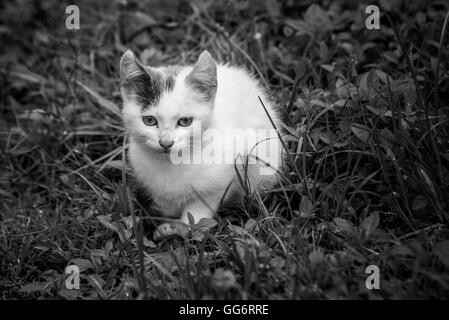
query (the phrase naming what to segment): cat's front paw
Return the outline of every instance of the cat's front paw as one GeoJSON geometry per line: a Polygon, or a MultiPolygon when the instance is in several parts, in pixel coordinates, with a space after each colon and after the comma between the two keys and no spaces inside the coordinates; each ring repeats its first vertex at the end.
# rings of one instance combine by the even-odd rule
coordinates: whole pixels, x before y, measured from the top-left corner
{"type": "Polygon", "coordinates": [[[173,236],[174,235],[178,235],[182,237],[182,238],[186,238],[189,232],[189,227],[181,223],[171,222],[169,223],[164,223],[158,226],[156,230],[153,235],[153,239],[156,240],[160,240],[165,237],[173,236]]]}

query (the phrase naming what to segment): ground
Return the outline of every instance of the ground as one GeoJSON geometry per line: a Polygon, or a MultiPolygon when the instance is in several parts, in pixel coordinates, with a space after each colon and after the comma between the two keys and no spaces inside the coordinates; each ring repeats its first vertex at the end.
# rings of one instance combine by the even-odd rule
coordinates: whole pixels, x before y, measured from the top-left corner
{"type": "Polygon", "coordinates": [[[382,1],[378,2],[269,0],[265,1],[75,1],[80,13],[80,29],[66,29],[66,2],[19,0],[0,2],[0,299],[112,299],[171,298],[344,299],[421,299],[449,297],[449,120],[448,36],[443,34],[448,22],[449,3],[442,1],[382,1]],[[146,197],[141,195],[125,160],[127,142],[120,117],[119,58],[130,47],[144,63],[152,65],[192,63],[205,48],[219,61],[246,66],[267,86],[282,111],[288,136],[284,141],[290,150],[280,183],[261,198],[250,193],[242,207],[223,209],[218,224],[205,220],[194,226],[195,232],[186,240],[174,237],[158,242],[151,240],[155,223],[160,223],[146,197]],[[67,289],[65,267],[76,265],[81,271],[80,290],[67,289]],[[365,9],[370,4],[379,5],[379,29],[367,29],[366,20],[377,22],[365,9]]]}

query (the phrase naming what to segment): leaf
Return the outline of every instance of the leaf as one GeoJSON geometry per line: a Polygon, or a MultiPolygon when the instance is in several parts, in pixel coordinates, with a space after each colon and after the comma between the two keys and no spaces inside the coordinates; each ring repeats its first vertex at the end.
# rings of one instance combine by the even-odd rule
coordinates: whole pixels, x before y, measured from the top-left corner
{"type": "Polygon", "coordinates": [[[257,221],[251,218],[245,224],[244,228],[248,231],[253,231],[251,230],[259,231],[260,229],[258,224],[257,221]]]}
{"type": "Polygon", "coordinates": [[[436,244],[434,250],[435,254],[439,257],[441,261],[445,266],[449,268],[449,240],[445,240],[436,244]]]}
{"type": "Polygon", "coordinates": [[[413,200],[412,205],[412,209],[416,211],[426,208],[428,204],[426,197],[422,195],[417,195],[413,200]]]}
{"type": "Polygon", "coordinates": [[[382,145],[389,148],[391,150],[393,149],[394,145],[395,136],[388,128],[384,128],[380,131],[379,138],[379,139],[382,145]]]}
{"type": "Polygon", "coordinates": [[[313,31],[323,33],[332,29],[332,24],[328,15],[318,4],[313,4],[309,6],[304,15],[304,19],[307,24],[313,31]]]}
{"type": "Polygon", "coordinates": [[[63,174],[59,177],[60,179],[65,185],[70,186],[69,181],[70,181],[69,176],[68,174],[63,174]]]}
{"type": "Polygon", "coordinates": [[[141,22],[142,22],[148,26],[156,25],[157,23],[157,22],[154,18],[147,14],[143,12],[139,11],[135,13],[135,18],[141,22]]]}
{"type": "Polygon", "coordinates": [[[110,215],[99,215],[101,216],[97,216],[97,219],[103,226],[107,227],[106,228],[118,233],[118,229],[116,225],[112,224],[111,221],[112,220],[110,215]]]}
{"type": "Polygon", "coordinates": [[[310,262],[312,266],[313,267],[323,262],[324,260],[324,256],[323,252],[318,250],[315,250],[311,252],[308,257],[310,262]]]}
{"type": "Polygon", "coordinates": [[[372,139],[371,130],[371,129],[361,124],[356,123],[351,126],[351,130],[357,138],[364,142],[368,142],[372,139]]]}
{"type": "Polygon", "coordinates": [[[84,259],[79,259],[75,258],[77,259],[72,259],[71,262],[77,266],[78,266],[80,272],[82,272],[89,269],[94,269],[94,267],[90,260],[84,259]]]}
{"type": "Polygon", "coordinates": [[[25,285],[20,288],[19,292],[29,292],[27,293],[41,291],[47,288],[47,286],[51,283],[49,282],[34,282],[25,285]]]}
{"type": "Polygon", "coordinates": [[[108,257],[108,253],[103,249],[92,249],[90,252],[91,257],[101,257],[105,259],[109,258],[108,257]]]}
{"type": "Polygon", "coordinates": [[[196,225],[199,229],[203,231],[208,230],[211,228],[215,227],[217,225],[217,221],[215,219],[207,218],[202,218],[196,225]]]}
{"type": "Polygon", "coordinates": [[[342,79],[338,78],[335,85],[336,91],[336,93],[339,99],[347,99],[352,97],[356,94],[356,90],[355,86],[351,83],[347,82],[342,79]]]}
{"type": "Polygon", "coordinates": [[[199,230],[195,230],[192,235],[192,239],[196,241],[202,241],[204,237],[204,232],[214,227],[218,224],[216,220],[214,219],[206,218],[202,218],[195,226],[200,229],[199,230]]]}
{"type": "Polygon", "coordinates": [[[287,36],[291,36],[287,34],[291,31],[286,31],[290,28],[287,27],[289,27],[294,30],[297,36],[299,35],[308,34],[312,35],[313,32],[307,24],[303,20],[285,19],[286,28],[284,28],[284,32],[287,36]]]}
{"type": "Polygon", "coordinates": [[[299,206],[299,212],[301,217],[308,217],[312,214],[314,205],[313,204],[311,200],[306,196],[303,195],[299,206]]]}
{"type": "Polygon", "coordinates": [[[80,86],[95,99],[98,104],[112,113],[121,118],[121,114],[120,109],[116,104],[111,101],[104,98],[98,93],[94,90],[81,83],[77,81],[76,83],[80,86]]]}
{"type": "Polygon", "coordinates": [[[374,99],[379,96],[379,92],[383,92],[386,88],[387,81],[387,77],[390,83],[393,83],[393,79],[388,75],[384,72],[376,69],[372,69],[368,72],[364,73],[359,76],[358,81],[359,86],[361,95],[369,99],[374,99]]]}
{"type": "Polygon", "coordinates": [[[150,240],[146,237],[144,235],[143,240],[143,245],[146,247],[152,248],[156,248],[157,247],[155,243],[151,240],[150,240]]]}
{"type": "Polygon", "coordinates": [[[125,225],[128,230],[132,230],[134,227],[134,220],[136,220],[137,225],[139,222],[139,217],[132,218],[134,217],[130,216],[126,216],[128,217],[123,217],[122,220],[125,224],[125,225]]]}
{"type": "Polygon", "coordinates": [[[246,233],[245,229],[242,228],[242,227],[235,225],[228,225],[228,228],[234,233],[241,236],[244,236],[246,233]]]}
{"type": "Polygon", "coordinates": [[[332,219],[335,224],[337,228],[337,230],[345,234],[352,234],[354,229],[352,223],[345,219],[336,217],[336,218],[332,219]]]}
{"type": "Polygon", "coordinates": [[[100,275],[92,274],[90,275],[88,275],[87,278],[88,281],[91,285],[102,293],[103,292],[103,288],[106,283],[105,282],[100,275]]]}
{"type": "Polygon", "coordinates": [[[375,114],[380,116],[385,115],[385,114],[388,110],[387,106],[386,105],[376,104],[373,106],[368,104],[366,107],[367,109],[375,114]]]}
{"type": "Polygon", "coordinates": [[[145,265],[153,265],[157,268],[169,278],[173,281],[175,281],[171,273],[178,270],[178,266],[175,261],[177,261],[180,267],[183,268],[187,262],[187,257],[185,252],[181,248],[177,248],[174,250],[157,253],[149,254],[145,253],[145,265]]]}
{"type": "Polygon", "coordinates": [[[378,212],[375,212],[369,216],[362,222],[361,227],[364,232],[366,237],[370,236],[377,228],[380,220],[378,212]]]}
{"type": "Polygon", "coordinates": [[[104,245],[106,253],[109,255],[109,254],[112,250],[113,249],[113,245],[112,241],[108,240],[105,244],[105,247],[104,245]]]}
{"type": "Polygon", "coordinates": [[[373,70],[375,71],[371,70],[371,72],[374,72],[374,75],[385,84],[387,84],[388,81],[391,83],[393,82],[393,79],[386,73],[380,70],[376,69],[373,70]],[[388,77],[388,80],[387,79],[388,77]]]}

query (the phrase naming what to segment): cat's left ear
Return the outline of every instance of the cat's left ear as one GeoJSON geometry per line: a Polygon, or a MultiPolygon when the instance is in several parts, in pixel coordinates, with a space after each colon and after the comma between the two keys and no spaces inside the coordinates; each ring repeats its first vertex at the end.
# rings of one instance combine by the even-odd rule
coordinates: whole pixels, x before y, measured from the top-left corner
{"type": "Polygon", "coordinates": [[[216,64],[212,57],[208,51],[203,51],[199,57],[191,72],[185,77],[186,84],[192,87],[196,91],[202,95],[204,99],[208,101],[212,101],[215,97],[216,92],[217,88],[217,69],[216,64]]]}

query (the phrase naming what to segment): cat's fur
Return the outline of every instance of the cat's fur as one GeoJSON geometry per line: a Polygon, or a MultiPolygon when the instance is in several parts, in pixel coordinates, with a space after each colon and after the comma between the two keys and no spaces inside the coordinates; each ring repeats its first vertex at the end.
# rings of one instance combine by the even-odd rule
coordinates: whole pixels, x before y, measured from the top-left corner
{"type": "MultiPolygon", "coordinates": [[[[174,142],[172,150],[183,148],[192,143],[190,128],[178,127],[177,122],[181,117],[193,117],[193,121],[201,121],[202,130],[213,128],[218,130],[231,129],[274,129],[258,98],[260,97],[277,127],[280,127],[279,115],[255,79],[244,69],[216,63],[207,51],[203,52],[194,66],[173,66],[156,68],[144,66],[136,59],[131,51],[127,51],[120,61],[121,87],[123,102],[123,119],[130,138],[129,157],[135,175],[152,197],[163,215],[172,218],[180,218],[182,222],[189,223],[188,211],[197,223],[202,218],[213,218],[222,199],[226,202],[236,203],[242,199],[243,190],[235,171],[238,167],[241,177],[248,182],[252,191],[260,191],[275,184],[280,163],[270,163],[273,169],[271,175],[260,175],[260,168],[263,164],[242,165],[242,160],[235,154],[234,159],[240,159],[240,166],[232,163],[218,164],[174,164],[159,143],[163,138],[174,142]],[[146,115],[154,116],[157,120],[157,126],[146,126],[141,118],[146,115]]],[[[156,234],[162,236],[180,232],[175,225],[162,224],[156,234]]],[[[279,143],[278,135],[271,135],[271,140],[276,139],[275,143],[279,143]]],[[[282,151],[279,147],[279,159],[282,151]]],[[[260,144],[267,142],[259,140],[260,144]]],[[[216,148],[225,147],[221,145],[216,148]]]]}

